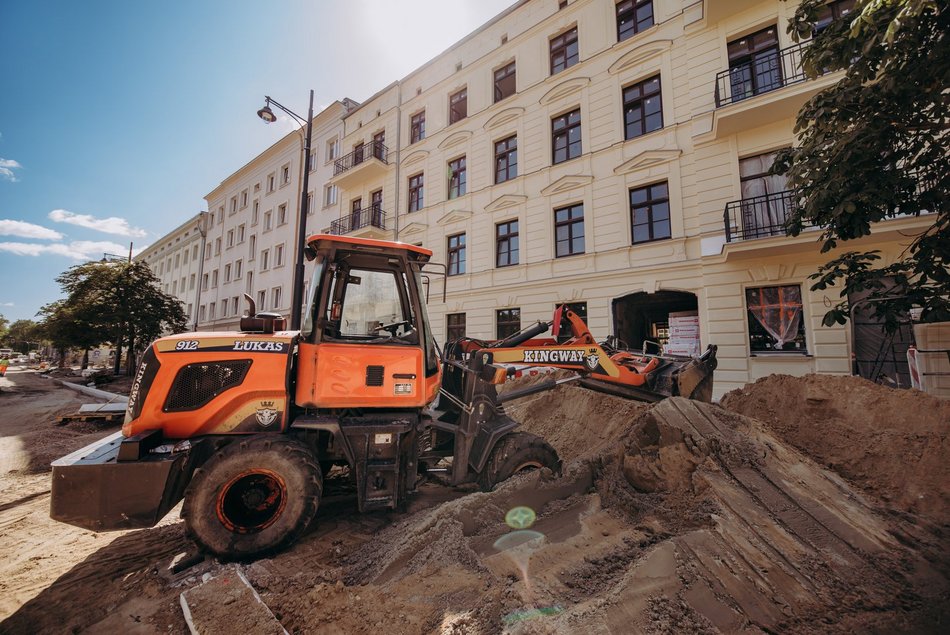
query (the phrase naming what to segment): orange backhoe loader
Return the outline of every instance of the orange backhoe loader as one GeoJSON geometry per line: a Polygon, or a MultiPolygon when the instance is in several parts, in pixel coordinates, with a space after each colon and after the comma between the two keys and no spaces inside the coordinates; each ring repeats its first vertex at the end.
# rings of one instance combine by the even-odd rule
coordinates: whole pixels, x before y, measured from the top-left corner
{"type": "Polygon", "coordinates": [[[441,357],[426,315],[424,273],[432,252],[420,247],[375,240],[319,235],[309,238],[306,256],[317,263],[301,331],[286,331],[281,315],[256,311],[251,297],[249,315],[242,318],[239,332],[184,333],[156,340],[145,353],[134,378],[122,431],[53,462],[51,516],[57,520],[97,531],[152,527],[180,501],[187,532],[204,550],[226,558],[252,558],[284,548],[298,538],[314,517],[323,495],[323,476],[336,465],[348,467],[360,511],[401,507],[423,472],[442,472],[451,484],[476,483],[487,489],[522,469],[547,467],[557,472],[561,464],[554,450],[539,437],[516,431],[518,424],[505,414],[503,403],[566,381],[562,379],[498,395],[496,388],[512,374],[511,363],[572,369],[585,386],[650,401],[677,394],[709,400],[716,361],[713,346],[700,358],[675,358],[626,352],[610,344],[597,345],[581,318],[564,309],[573,336],[566,342],[534,338],[560,322],[561,314],[496,343],[465,339],[450,343],[441,357]]]}

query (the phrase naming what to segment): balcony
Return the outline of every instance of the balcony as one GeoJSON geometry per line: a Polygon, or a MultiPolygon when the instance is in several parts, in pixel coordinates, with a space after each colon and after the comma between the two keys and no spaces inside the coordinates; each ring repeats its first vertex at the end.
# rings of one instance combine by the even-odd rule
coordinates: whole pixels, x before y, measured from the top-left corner
{"type": "Polygon", "coordinates": [[[787,231],[786,226],[790,213],[796,207],[796,195],[793,189],[730,202],[725,205],[724,216],[726,243],[745,240],[786,235],[787,231]]]}
{"type": "Polygon", "coordinates": [[[728,135],[796,116],[801,107],[815,94],[836,82],[841,77],[840,73],[830,73],[809,81],[801,66],[802,56],[810,42],[806,41],[768,54],[761,54],[753,61],[716,73],[714,92],[715,110],[706,115],[706,124],[694,124],[699,142],[723,138],[728,135]]]}
{"type": "Polygon", "coordinates": [[[367,179],[372,179],[383,174],[389,166],[388,157],[388,148],[380,142],[373,142],[359,146],[352,152],[334,161],[334,176],[330,179],[332,183],[343,189],[349,189],[354,183],[367,179]]]}
{"type": "Polygon", "coordinates": [[[386,213],[378,206],[374,206],[353,212],[331,222],[329,233],[335,235],[344,235],[353,234],[363,237],[385,237],[387,234],[385,221],[386,213]]]}

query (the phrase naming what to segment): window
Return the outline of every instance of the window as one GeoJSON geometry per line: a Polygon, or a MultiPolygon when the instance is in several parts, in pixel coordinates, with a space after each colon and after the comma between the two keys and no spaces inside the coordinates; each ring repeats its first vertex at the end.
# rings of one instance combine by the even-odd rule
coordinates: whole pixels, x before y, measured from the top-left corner
{"type": "Polygon", "coordinates": [[[231,276],[232,266],[230,263],[225,265],[224,272],[224,282],[227,283],[231,281],[231,276]]]}
{"type": "Polygon", "coordinates": [[[421,210],[424,206],[424,181],[422,172],[409,178],[408,187],[408,211],[411,212],[421,210]]]}
{"type": "Polygon", "coordinates": [[[232,214],[236,213],[238,206],[238,198],[239,197],[235,196],[231,198],[230,203],[230,214],[232,214]]]}
{"type": "Polygon", "coordinates": [[[519,332],[521,330],[520,313],[520,308],[509,308],[507,309],[501,309],[496,311],[496,337],[500,340],[519,332]]]}
{"type": "Polygon", "coordinates": [[[516,92],[516,66],[514,60],[508,64],[494,71],[494,104],[512,95],[516,92]]]}
{"type": "Polygon", "coordinates": [[[255,257],[256,253],[256,235],[251,235],[249,240],[248,259],[249,261],[253,261],[255,257]]]}
{"type": "Polygon", "coordinates": [[[324,201],[324,207],[328,207],[336,204],[337,200],[337,188],[334,184],[325,186],[324,201]]]}
{"type": "Polygon", "coordinates": [[[234,262],[234,278],[237,279],[241,278],[242,274],[243,260],[239,259],[234,262]]]}
{"type": "Polygon", "coordinates": [[[248,270],[246,274],[246,292],[249,294],[253,291],[253,271],[248,270]]]}
{"type": "Polygon", "coordinates": [[[502,267],[519,264],[519,245],[518,220],[504,222],[496,225],[496,267],[502,267]]]}
{"type": "Polygon", "coordinates": [[[199,308],[198,317],[198,321],[200,322],[205,320],[206,318],[206,306],[202,304],[199,308]]]}
{"type": "Polygon", "coordinates": [[[636,244],[656,240],[670,238],[671,233],[668,182],[664,182],[630,190],[629,194],[632,229],[632,243],[636,244]]]}
{"type": "Polygon", "coordinates": [[[246,189],[241,192],[241,203],[240,205],[241,209],[246,208],[248,204],[248,194],[249,194],[247,189],[246,189]]]}
{"type": "Polygon", "coordinates": [[[387,160],[387,150],[385,146],[385,129],[373,135],[372,140],[372,156],[381,161],[386,162],[387,160]]]}
{"type": "Polygon", "coordinates": [[[264,227],[263,231],[268,231],[272,229],[272,211],[267,211],[264,215],[264,227]]]}
{"type": "Polygon", "coordinates": [[[570,30],[550,40],[550,62],[551,76],[574,65],[579,61],[577,34],[577,26],[570,30]]]}
{"type": "Polygon", "coordinates": [[[770,174],[770,170],[775,159],[776,151],[739,159],[739,169],[741,193],[740,216],[736,221],[741,227],[742,236],[747,239],[785,234],[785,226],[793,199],[789,196],[783,196],[782,193],[787,191],[787,183],[785,174],[770,174]]]}
{"type": "Polygon", "coordinates": [[[272,174],[268,175],[267,180],[267,192],[270,193],[275,191],[276,187],[276,175],[272,173],[272,174]]]}
{"type": "Polygon", "coordinates": [[[584,231],[583,203],[570,206],[555,210],[555,229],[556,257],[561,257],[581,254],[585,252],[584,231]]]}
{"type": "Polygon", "coordinates": [[[663,124],[660,76],[658,75],[623,89],[623,100],[625,131],[625,139],[631,139],[662,128],[663,124]]]}
{"type": "Polygon", "coordinates": [[[332,139],[327,142],[326,155],[326,160],[329,161],[336,159],[339,155],[339,151],[340,143],[339,139],[332,139]]]}
{"type": "Polygon", "coordinates": [[[172,284],[172,288],[171,293],[173,295],[177,295],[178,289],[178,283],[176,279],[172,284]]]}
{"type": "Polygon", "coordinates": [[[189,261],[189,252],[188,248],[185,248],[182,253],[182,263],[186,265],[189,261]]]}
{"type": "Polygon", "coordinates": [[[467,117],[467,87],[449,96],[449,124],[452,124],[467,117]]]}
{"type": "Polygon", "coordinates": [[[224,206],[220,206],[219,208],[218,217],[218,224],[222,224],[224,220],[224,206]]]}
{"type": "Polygon", "coordinates": [[[207,260],[211,258],[212,254],[212,245],[209,241],[206,245],[205,255],[205,259],[207,260]]]}
{"type": "Polygon", "coordinates": [[[552,162],[556,164],[578,157],[582,153],[581,140],[581,124],[580,109],[570,112],[552,119],[552,147],[553,153],[552,162]]]}
{"type": "Polygon", "coordinates": [[[466,193],[466,158],[463,156],[448,163],[448,199],[458,198],[466,193]]]}
{"type": "Polygon", "coordinates": [[[199,248],[196,244],[194,247],[193,245],[192,256],[192,260],[197,260],[199,255],[199,248]]]}
{"type": "Polygon", "coordinates": [[[284,265],[284,245],[283,244],[275,246],[274,251],[274,266],[277,267],[284,265]]]}
{"type": "Polygon", "coordinates": [[[466,265],[465,242],[465,233],[454,235],[447,237],[448,255],[448,268],[447,275],[457,275],[464,274],[466,265]]]}
{"type": "Polygon", "coordinates": [[[195,289],[196,281],[196,274],[190,274],[189,283],[189,290],[193,290],[195,289]]]}
{"type": "Polygon", "coordinates": [[[266,302],[266,291],[263,290],[258,292],[257,299],[256,308],[258,312],[265,310],[266,302]]]}
{"type": "Polygon", "coordinates": [[[241,224],[238,228],[237,233],[237,242],[240,244],[245,241],[245,232],[246,234],[245,224],[241,224]]]}
{"type": "Polygon", "coordinates": [[[784,352],[807,353],[806,347],[801,290],[799,285],[746,288],[746,300],[748,317],[750,350],[753,354],[757,352],[784,352]]]}
{"type": "Polygon", "coordinates": [[[179,253],[175,255],[175,267],[176,269],[180,267],[180,253],[179,253]]]}
{"type": "Polygon", "coordinates": [[[278,309],[281,305],[281,295],[282,287],[274,287],[271,294],[272,300],[272,309],[278,309]]]}
{"type": "Polygon", "coordinates": [[[779,55],[777,27],[773,26],[732,41],[727,44],[730,74],[729,79],[732,103],[733,102],[782,87],[782,71],[779,55]]]}
{"type": "Polygon", "coordinates": [[[202,277],[202,290],[207,291],[209,287],[209,274],[205,273],[202,277]]]}
{"type": "Polygon", "coordinates": [[[623,0],[616,5],[617,29],[618,42],[625,40],[654,25],[653,4],[652,0],[623,0]]]}
{"type": "Polygon", "coordinates": [[[308,156],[309,171],[315,171],[317,167],[318,163],[318,150],[314,148],[308,156]]]}
{"type": "Polygon", "coordinates": [[[517,136],[513,135],[494,144],[495,164],[495,184],[501,183],[517,177],[517,136]]]}
{"type": "Polygon", "coordinates": [[[251,225],[254,226],[258,224],[259,220],[259,201],[255,200],[253,204],[251,221],[251,225]]]}
{"type": "Polygon", "coordinates": [[[270,253],[269,249],[261,250],[261,270],[267,270],[269,267],[269,259],[270,253]]]}
{"type": "Polygon", "coordinates": [[[313,191],[309,191],[307,195],[307,215],[313,215],[315,210],[313,203],[314,195],[313,191]]]}
{"type": "Polygon", "coordinates": [[[418,142],[425,138],[425,110],[414,115],[413,114],[410,120],[410,144],[418,142]]]}
{"type": "Polygon", "coordinates": [[[209,302],[209,317],[210,321],[215,319],[216,308],[216,304],[215,302],[211,302],[210,304],[209,302]]]}
{"type": "Polygon", "coordinates": [[[814,34],[816,35],[828,27],[831,23],[848,15],[854,9],[855,0],[834,0],[819,8],[817,20],[815,25],[814,34]]]}
{"type": "Polygon", "coordinates": [[[222,242],[221,238],[217,238],[216,240],[215,238],[215,249],[214,251],[215,255],[220,255],[221,251],[221,246],[222,242]]]}
{"type": "Polygon", "coordinates": [[[278,206],[277,213],[277,225],[282,225],[287,223],[287,204],[283,204],[278,206]]]}
{"type": "Polygon", "coordinates": [[[234,230],[229,230],[227,233],[227,241],[226,245],[228,249],[234,246],[234,240],[235,234],[234,230]]]}
{"type": "Polygon", "coordinates": [[[281,185],[287,185],[290,181],[290,165],[288,164],[281,167],[281,185]]]}
{"type": "Polygon", "coordinates": [[[211,284],[212,288],[216,288],[218,285],[218,275],[219,271],[216,269],[212,271],[212,273],[211,284]]]}
{"type": "MultiPolygon", "coordinates": [[[[559,331],[556,339],[558,343],[562,343],[569,339],[573,336],[570,323],[562,314],[561,320],[559,326],[559,331]]],[[[571,311],[577,315],[586,322],[587,318],[587,302],[570,302],[557,306],[565,306],[571,311]]]]}
{"type": "Polygon", "coordinates": [[[466,313],[453,313],[446,315],[446,342],[452,342],[464,338],[466,334],[466,313]]]}

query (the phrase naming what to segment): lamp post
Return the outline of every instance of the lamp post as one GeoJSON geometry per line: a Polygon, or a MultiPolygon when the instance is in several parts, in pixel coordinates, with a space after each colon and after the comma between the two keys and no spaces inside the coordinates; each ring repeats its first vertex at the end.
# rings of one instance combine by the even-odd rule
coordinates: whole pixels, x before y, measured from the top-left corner
{"type": "Polygon", "coordinates": [[[272,123],[276,121],[276,117],[270,107],[272,105],[277,107],[300,123],[306,125],[306,131],[303,163],[304,167],[300,200],[300,211],[296,250],[291,313],[291,330],[299,330],[300,326],[303,300],[304,272],[304,253],[306,237],[306,224],[308,212],[308,195],[310,163],[314,91],[310,89],[310,98],[308,115],[305,119],[274,100],[270,96],[265,96],[265,106],[256,112],[265,123],[272,123]]]}
{"type": "Polygon", "coordinates": [[[194,313],[193,332],[198,330],[200,300],[202,288],[203,270],[203,264],[205,259],[205,255],[207,231],[207,224],[208,212],[202,211],[198,213],[199,218],[196,227],[200,235],[201,244],[199,260],[199,268],[197,277],[196,294],[194,309],[194,313]]]}

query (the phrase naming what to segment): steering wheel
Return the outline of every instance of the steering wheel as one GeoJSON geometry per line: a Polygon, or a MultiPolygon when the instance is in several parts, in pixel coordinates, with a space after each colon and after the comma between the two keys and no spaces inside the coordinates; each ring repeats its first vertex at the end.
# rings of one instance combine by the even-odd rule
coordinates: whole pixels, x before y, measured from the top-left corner
{"type": "Polygon", "coordinates": [[[389,324],[385,324],[378,326],[373,329],[374,332],[383,331],[389,332],[391,336],[396,337],[398,329],[403,326],[411,326],[410,321],[405,321],[394,322],[389,324]]]}

